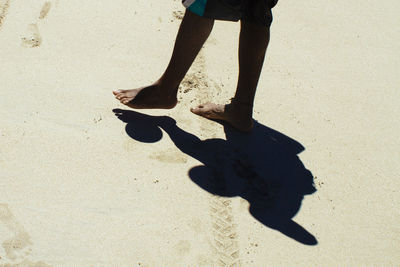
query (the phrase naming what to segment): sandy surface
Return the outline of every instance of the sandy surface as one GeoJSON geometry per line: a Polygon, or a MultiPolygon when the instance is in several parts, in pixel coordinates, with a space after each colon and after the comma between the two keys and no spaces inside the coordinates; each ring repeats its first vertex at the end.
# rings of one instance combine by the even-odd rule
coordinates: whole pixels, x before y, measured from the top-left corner
{"type": "Polygon", "coordinates": [[[179,1],[107,0],[97,2],[72,0],[32,1],[0,0],[0,266],[398,266],[400,262],[399,190],[400,42],[400,4],[398,0],[376,1],[351,1],[281,0],[276,8],[271,41],[255,104],[255,119],[259,122],[252,135],[239,135],[224,127],[191,114],[188,107],[207,100],[224,102],[233,96],[237,74],[236,50],[239,23],[219,22],[180,89],[178,106],[174,110],[131,112],[112,98],[111,90],[140,86],[154,81],[166,67],[183,10],[179,1]]]}

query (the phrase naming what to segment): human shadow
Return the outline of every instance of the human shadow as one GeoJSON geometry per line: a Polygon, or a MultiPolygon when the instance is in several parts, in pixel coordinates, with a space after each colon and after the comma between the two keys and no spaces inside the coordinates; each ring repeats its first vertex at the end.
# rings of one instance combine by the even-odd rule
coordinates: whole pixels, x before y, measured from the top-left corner
{"type": "Polygon", "coordinates": [[[129,136],[137,141],[151,143],[159,141],[163,135],[162,129],[167,133],[178,149],[204,164],[188,170],[191,180],[203,189],[215,195],[230,197],[240,196],[250,203],[249,211],[256,219],[265,225],[301,243],[308,245],[316,245],[317,241],[315,237],[292,219],[300,209],[304,195],[312,194],[316,191],[311,172],[306,169],[297,155],[304,150],[303,146],[296,141],[280,133],[257,122],[252,132],[248,134],[240,133],[234,130],[229,125],[224,125],[226,140],[217,138],[202,140],[178,127],[175,120],[167,116],[152,116],[133,111],[114,109],[114,113],[121,120],[126,123],[126,131],[129,136]]]}

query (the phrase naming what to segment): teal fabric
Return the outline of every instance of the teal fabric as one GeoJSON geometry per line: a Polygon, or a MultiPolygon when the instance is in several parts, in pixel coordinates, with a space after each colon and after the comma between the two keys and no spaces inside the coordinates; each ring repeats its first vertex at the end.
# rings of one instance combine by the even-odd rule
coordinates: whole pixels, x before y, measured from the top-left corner
{"type": "Polygon", "coordinates": [[[204,14],[207,2],[207,0],[196,0],[188,9],[192,12],[200,16],[203,16],[204,14]]]}

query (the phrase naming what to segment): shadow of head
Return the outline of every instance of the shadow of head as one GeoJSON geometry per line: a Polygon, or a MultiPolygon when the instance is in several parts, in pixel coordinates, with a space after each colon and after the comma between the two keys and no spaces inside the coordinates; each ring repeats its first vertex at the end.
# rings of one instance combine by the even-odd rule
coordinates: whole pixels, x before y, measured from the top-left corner
{"type": "Polygon", "coordinates": [[[135,140],[146,143],[154,143],[160,141],[162,138],[163,134],[160,128],[160,125],[171,123],[175,124],[175,122],[172,118],[165,116],[151,116],[144,114],[136,112],[119,109],[114,109],[113,111],[118,118],[123,122],[127,123],[125,129],[128,135],[135,140]]]}
{"type": "Polygon", "coordinates": [[[191,180],[203,189],[215,195],[230,197],[239,196],[251,203],[249,210],[253,217],[265,225],[282,233],[304,244],[311,245],[317,244],[315,237],[291,219],[299,212],[304,195],[312,194],[316,191],[313,181],[313,175],[305,167],[297,155],[305,149],[301,144],[283,134],[256,122],[253,132],[246,134],[238,132],[224,124],[226,139],[212,139],[202,140],[178,127],[172,118],[165,116],[151,116],[132,111],[114,110],[119,119],[127,123],[126,131],[129,136],[138,141],[145,142],[156,142],[162,138],[162,129],[167,133],[178,149],[201,162],[203,165],[194,167],[188,171],[191,180]]]}

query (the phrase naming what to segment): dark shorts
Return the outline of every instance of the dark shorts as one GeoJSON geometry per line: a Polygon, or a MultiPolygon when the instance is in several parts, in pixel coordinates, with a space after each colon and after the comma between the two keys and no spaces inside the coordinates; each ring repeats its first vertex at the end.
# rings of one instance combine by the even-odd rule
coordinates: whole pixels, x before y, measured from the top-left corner
{"type": "Polygon", "coordinates": [[[271,10],[279,0],[183,0],[182,2],[185,7],[192,12],[200,16],[220,20],[236,21],[241,20],[268,26],[272,23],[272,14],[271,10]]]}

